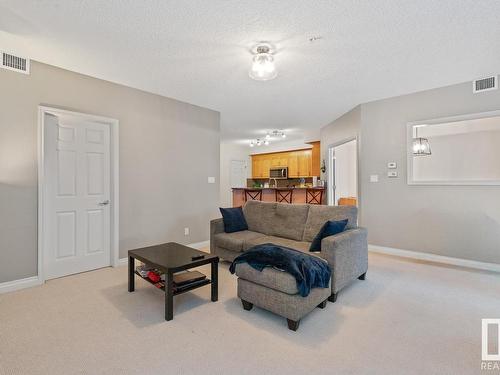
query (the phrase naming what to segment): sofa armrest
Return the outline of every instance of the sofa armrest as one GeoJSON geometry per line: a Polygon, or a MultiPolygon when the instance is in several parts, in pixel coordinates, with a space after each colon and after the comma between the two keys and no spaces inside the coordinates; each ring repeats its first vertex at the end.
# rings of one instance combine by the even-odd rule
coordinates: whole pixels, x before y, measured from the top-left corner
{"type": "Polygon", "coordinates": [[[214,254],[215,247],[215,243],[214,236],[219,233],[224,233],[224,226],[222,217],[217,219],[214,219],[210,221],[210,253],[214,254]]]}
{"type": "Polygon", "coordinates": [[[367,228],[358,227],[358,228],[347,230],[336,235],[327,237],[321,241],[321,257],[327,260],[332,269],[332,292],[336,293],[345,286],[366,272],[368,267],[368,255],[367,232],[367,228]]]}

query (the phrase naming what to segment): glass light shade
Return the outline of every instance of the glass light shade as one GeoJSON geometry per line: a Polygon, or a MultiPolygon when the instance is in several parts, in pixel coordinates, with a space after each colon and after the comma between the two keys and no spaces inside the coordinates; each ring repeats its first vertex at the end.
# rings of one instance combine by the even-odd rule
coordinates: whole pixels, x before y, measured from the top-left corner
{"type": "Polygon", "coordinates": [[[271,54],[267,53],[259,53],[254,56],[251,68],[249,72],[249,75],[252,79],[262,81],[272,80],[272,79],[276,78],[277,74],[276,68],[274,62],[274,58],[271,54]]]}
{"type": "Polygon", "coordinates": [[[265,140],[264,142],[264,146],[265,144],[266,146],[269,145],[269,141],[267,140],[265,140]]]}
{"type": "Polygon", "coordinates": [[[418,137],[413,139],[413,155],[416,156],[426,156],[431,155],[431,151],[429,142],[427,138],[418,137]]]}

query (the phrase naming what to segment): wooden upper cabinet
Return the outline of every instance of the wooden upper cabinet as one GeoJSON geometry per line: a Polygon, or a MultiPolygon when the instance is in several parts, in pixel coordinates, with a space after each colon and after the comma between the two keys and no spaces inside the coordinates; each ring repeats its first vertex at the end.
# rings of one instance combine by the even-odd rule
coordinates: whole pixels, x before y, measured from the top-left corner
{"type": "Polygon", "coordinates": [[[299,150],[273,153],[252,155],[252,178],[269,178],[269,169],[275,167],[288,167],[288,177],[293,178],[319,176],[319,144],[317,158],[314,158],[314,144],[312,149],[299,150]],[[313,165],[313,163],[318,165],[313,165]]]}
{"type": "Polygon", "coordinates": [[[320,141],[317,141],[309,143],[313,146],[312,151],[312,156],[311,175],[314,176],[320,177],[321,173],[320,171],[320,167],[321,161],[320,162],[321,157],[320,150],[320,141]]]}
{"type": "Polygon", "coordinates": [[[298,152],[290,152],[288,158],[288,176],[294,178],[299,177],[299,169],[298,152]]]}
{"type": "Polygon", "coordinates": [[[308,150],[304,150],[306,151],[301,151],[298,156],[298,167],[299,177],[307,177],[311,176],[312,151],[308,150]]]}
{"type": "Polygon", "coordinates": [[[271,158],[263,158],[262,163],[262,177],[267,178],[269,178],[270,174],[271,162],[271,158]]]}
{"type": "Polygon", "coordinates": [[[252,177],[255,178],[263,178],[262,159],[263,158],[252,156],[252,177]]]}
{"type": "Polygon", "coordinates": [[[281,159],[279,155],[277,154],[275,155],[271,155],[271,167],[281,167],[281,159]]]}

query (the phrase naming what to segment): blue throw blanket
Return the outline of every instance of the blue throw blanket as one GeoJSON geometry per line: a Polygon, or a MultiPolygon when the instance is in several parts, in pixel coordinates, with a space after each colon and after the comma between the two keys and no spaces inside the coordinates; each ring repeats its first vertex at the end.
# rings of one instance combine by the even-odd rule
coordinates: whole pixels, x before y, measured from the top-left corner
{"type": "Polygon", "coordinates": [[[236,265],[240,263],[247,263],[256,270],[261,271],[266,267],[271,266],[285,271],[291,274],[296,279],[298,291],[301,296],[305,297],[309,295],[311,289],[316,287],[323,288],[328,288],[331,275],[331,270],[328,264],[323,260],[311,255],[292,249],[270,243],[257,245],[235,258],[229,269],[233,275],[235,271],[236,265]]]}

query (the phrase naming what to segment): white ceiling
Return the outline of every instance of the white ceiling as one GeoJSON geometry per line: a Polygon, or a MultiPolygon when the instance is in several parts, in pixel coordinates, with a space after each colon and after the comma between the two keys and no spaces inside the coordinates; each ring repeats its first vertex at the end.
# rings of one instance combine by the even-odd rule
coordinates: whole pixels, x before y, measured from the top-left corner
{"type": "Polygon", "coordinates": [[[156,93],[220,111],[224,139],[247,140],[273,129],[289,129],[289,139],[300,139],[305,131],[323,126],[359,103],[470,80],[500,71],[500,0],[372,0],[358,1],[252,0],[244,1],[188,0],[179,1],[157,0],[140,1],[132,0],[54,0],[38,1],[0,0],[0,49],[19,54],[53,65],[156,93]],[[276,80],[265,82],[252,81],[247,74],[251,59],[249,50],[257,41],[269,41],[277,46],[276,62],[279,74],[276,80]],[[310,42],[312,36],[322,36],[321,40],[310,42]]]}

